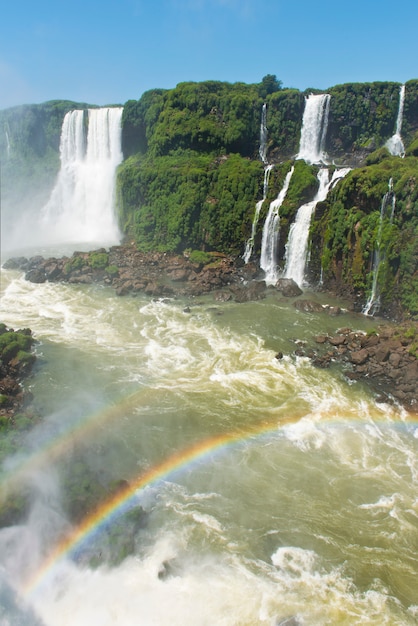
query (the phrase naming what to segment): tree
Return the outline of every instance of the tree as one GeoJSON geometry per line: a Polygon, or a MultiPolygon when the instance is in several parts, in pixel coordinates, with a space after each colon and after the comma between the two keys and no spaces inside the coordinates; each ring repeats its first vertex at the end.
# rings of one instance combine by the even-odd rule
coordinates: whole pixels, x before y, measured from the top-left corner
{"type": "Polygon", "coordinates": [[[263,77],[261,82],[259,85],[259,94],[263,99],[268,95],[277,91],[281,90],[282,86],[282,81],[278,80],[276,75],[268,74],[263,77]]]}

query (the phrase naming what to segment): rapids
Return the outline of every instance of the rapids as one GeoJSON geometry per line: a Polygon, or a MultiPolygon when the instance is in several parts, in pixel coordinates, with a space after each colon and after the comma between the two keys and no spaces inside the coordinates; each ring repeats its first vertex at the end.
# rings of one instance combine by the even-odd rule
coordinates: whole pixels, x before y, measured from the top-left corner
{"type": "MultiPolygon", "coordinates": [[[[211,295],[191,301],[150,299],[143,296],[120,298],[104,287],[28,283],[19,272],[1,270],[0,320],[14,328],[30,327],[36,339],[37,365],[28,382],[43,422],[22,437],[19,454],[6,459],[1,470],[2,488],[30,487],[32,505],[28,517],[17,526],[0,529],[0,623],[52,626],[155,626],[241,626],[293,624],[314,626],[367,624],[412,625],[418,621],[418,498],[418,424],[400,408],[377,403],[366,387],[348,383],[339,370],[316,370],[308,360],[294,356],[295,340],[308,340],[317,332],[330,332],[343,325],[367,331],[376,327],[377,320],[346,314],[338,318],[296,311],[290,302],[273,292],[263,301],[244,303],[215,303],[211,295]],[[131,486],[126,494],[103,510],[101,516],[72,526],[66,514],[68,474],[77,476],[82,466],[103,486],[122,480],[131,486]],[[140,525],[128,526],[139,507],[147,514],[140,525]],[[129,531],[129,546],[122,540],[129,531]]],[[[90,485],[80,476],[80,491],[90,485]]]]}

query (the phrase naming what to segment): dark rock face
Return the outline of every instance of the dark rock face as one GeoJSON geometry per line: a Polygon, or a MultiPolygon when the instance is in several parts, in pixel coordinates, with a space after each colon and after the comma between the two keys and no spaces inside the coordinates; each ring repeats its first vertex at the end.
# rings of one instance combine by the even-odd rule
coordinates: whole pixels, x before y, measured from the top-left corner
{"type": "MultiPolygon", "coordinates": [[[[352,380],[362,380],[366,382],[378,393],[380,398],[386,401],[396,400],[409,411],[418,414],[418,323],[406,325],[399,325],[395,327],[382,326],[377,334],[367,335],[344,328],[339,330],[335,336],[318,335],[315,339],[318,348],[314,350],[304,349],[302,354],[309,357],[317,367],[328,367],[333,363],[344,363],[346,377],[352,380]]],[[[298,354],[302,352],[299,347],[298,354]]]]}

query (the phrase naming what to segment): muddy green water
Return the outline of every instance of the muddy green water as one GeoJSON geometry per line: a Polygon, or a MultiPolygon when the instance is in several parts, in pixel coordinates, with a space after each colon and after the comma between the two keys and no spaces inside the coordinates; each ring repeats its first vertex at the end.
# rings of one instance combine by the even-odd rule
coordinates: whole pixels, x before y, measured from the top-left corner
{"type": "Polygon", "coordinates": [[[3,469],[3,484],[17,475],[33,486],[33,509],[26,523],[0,531],[1,578],[16,591],[16,598],[44,625],[167,625],[216,626],[278,625],[291,617],[297,625],[416,625],[418,618],[418,494],[418,424],[401,409],[377,403],[367,387],[348,383],[338,370],[316,370],[307,359],[294,357],[295,340],[308,340],[320,332],[331,332],[344,325],[368,331],[378,323],[363,316],[299,313],[289,301],[274,293],[258,303],[218,303],[210,296],[190,301],[119,298],[103,287],[27,283],[19,273],[2,271],[1,320],[15,328],[30,326],[38,340],[36,369],[28,382],[44,419],[41,425],[22,440],[22,455],[8,461],[3,469]],[[178,452],[184,459],[136,491],[133,503],[148,512],[145,523],[130,536],[129,551],[115,561],[124,522],[116,516],[102,533],[93,534],[74,553],[62,554],[28,592],[27,579],[43,569],[45,558],[68,523],[65,518],[66,488],[62,468],[75,475],[84,467],[104,486],[121,479],[132,484],[178,452]],[[193,446],[202,444],[202,454],[186,454],[193,446]],[[286,355],[280,361],[274,357],[279,350],[286,355]]]}

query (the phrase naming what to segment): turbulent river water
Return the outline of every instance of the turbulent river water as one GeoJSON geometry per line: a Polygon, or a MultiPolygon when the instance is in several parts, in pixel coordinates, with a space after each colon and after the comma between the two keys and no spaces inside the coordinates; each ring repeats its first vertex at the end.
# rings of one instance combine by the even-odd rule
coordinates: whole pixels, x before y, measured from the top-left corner
{"type": "Polygon", "coordinates": [[[300,313],[273,291],[265,300],[249,303],[216,303],[211,295],[190,301],[115,296],[114,291],[96,285],[30,284],[19,273],[2,270],[0,320],[14,328],[31,327],[36,339],[37,365],[28,383],[43,421],[22,439],[19,454],[8,459],[1,470],[3,487],[20,481],[30,487],[32,506],[26,522],[0,530],[0,623],[54,626],[147,626],[354,625],[410,625],[418,623],[418,424],[401,409],[377,403],[368,389],[357,383],[350,385],[339,371],[315,369],[307,359],[294,356],[295,342],[345,325],[368,331],[377,321],[360,316],[300,313]],[[116,481],[124,486],[120,496],[107,501],[98,514],[71,527],[65,515],[69,474],[84,489],[82,467],[105,488],[116,481]],[[140,510],[145,512],[139,524],[131,522],[140,510]]]}

